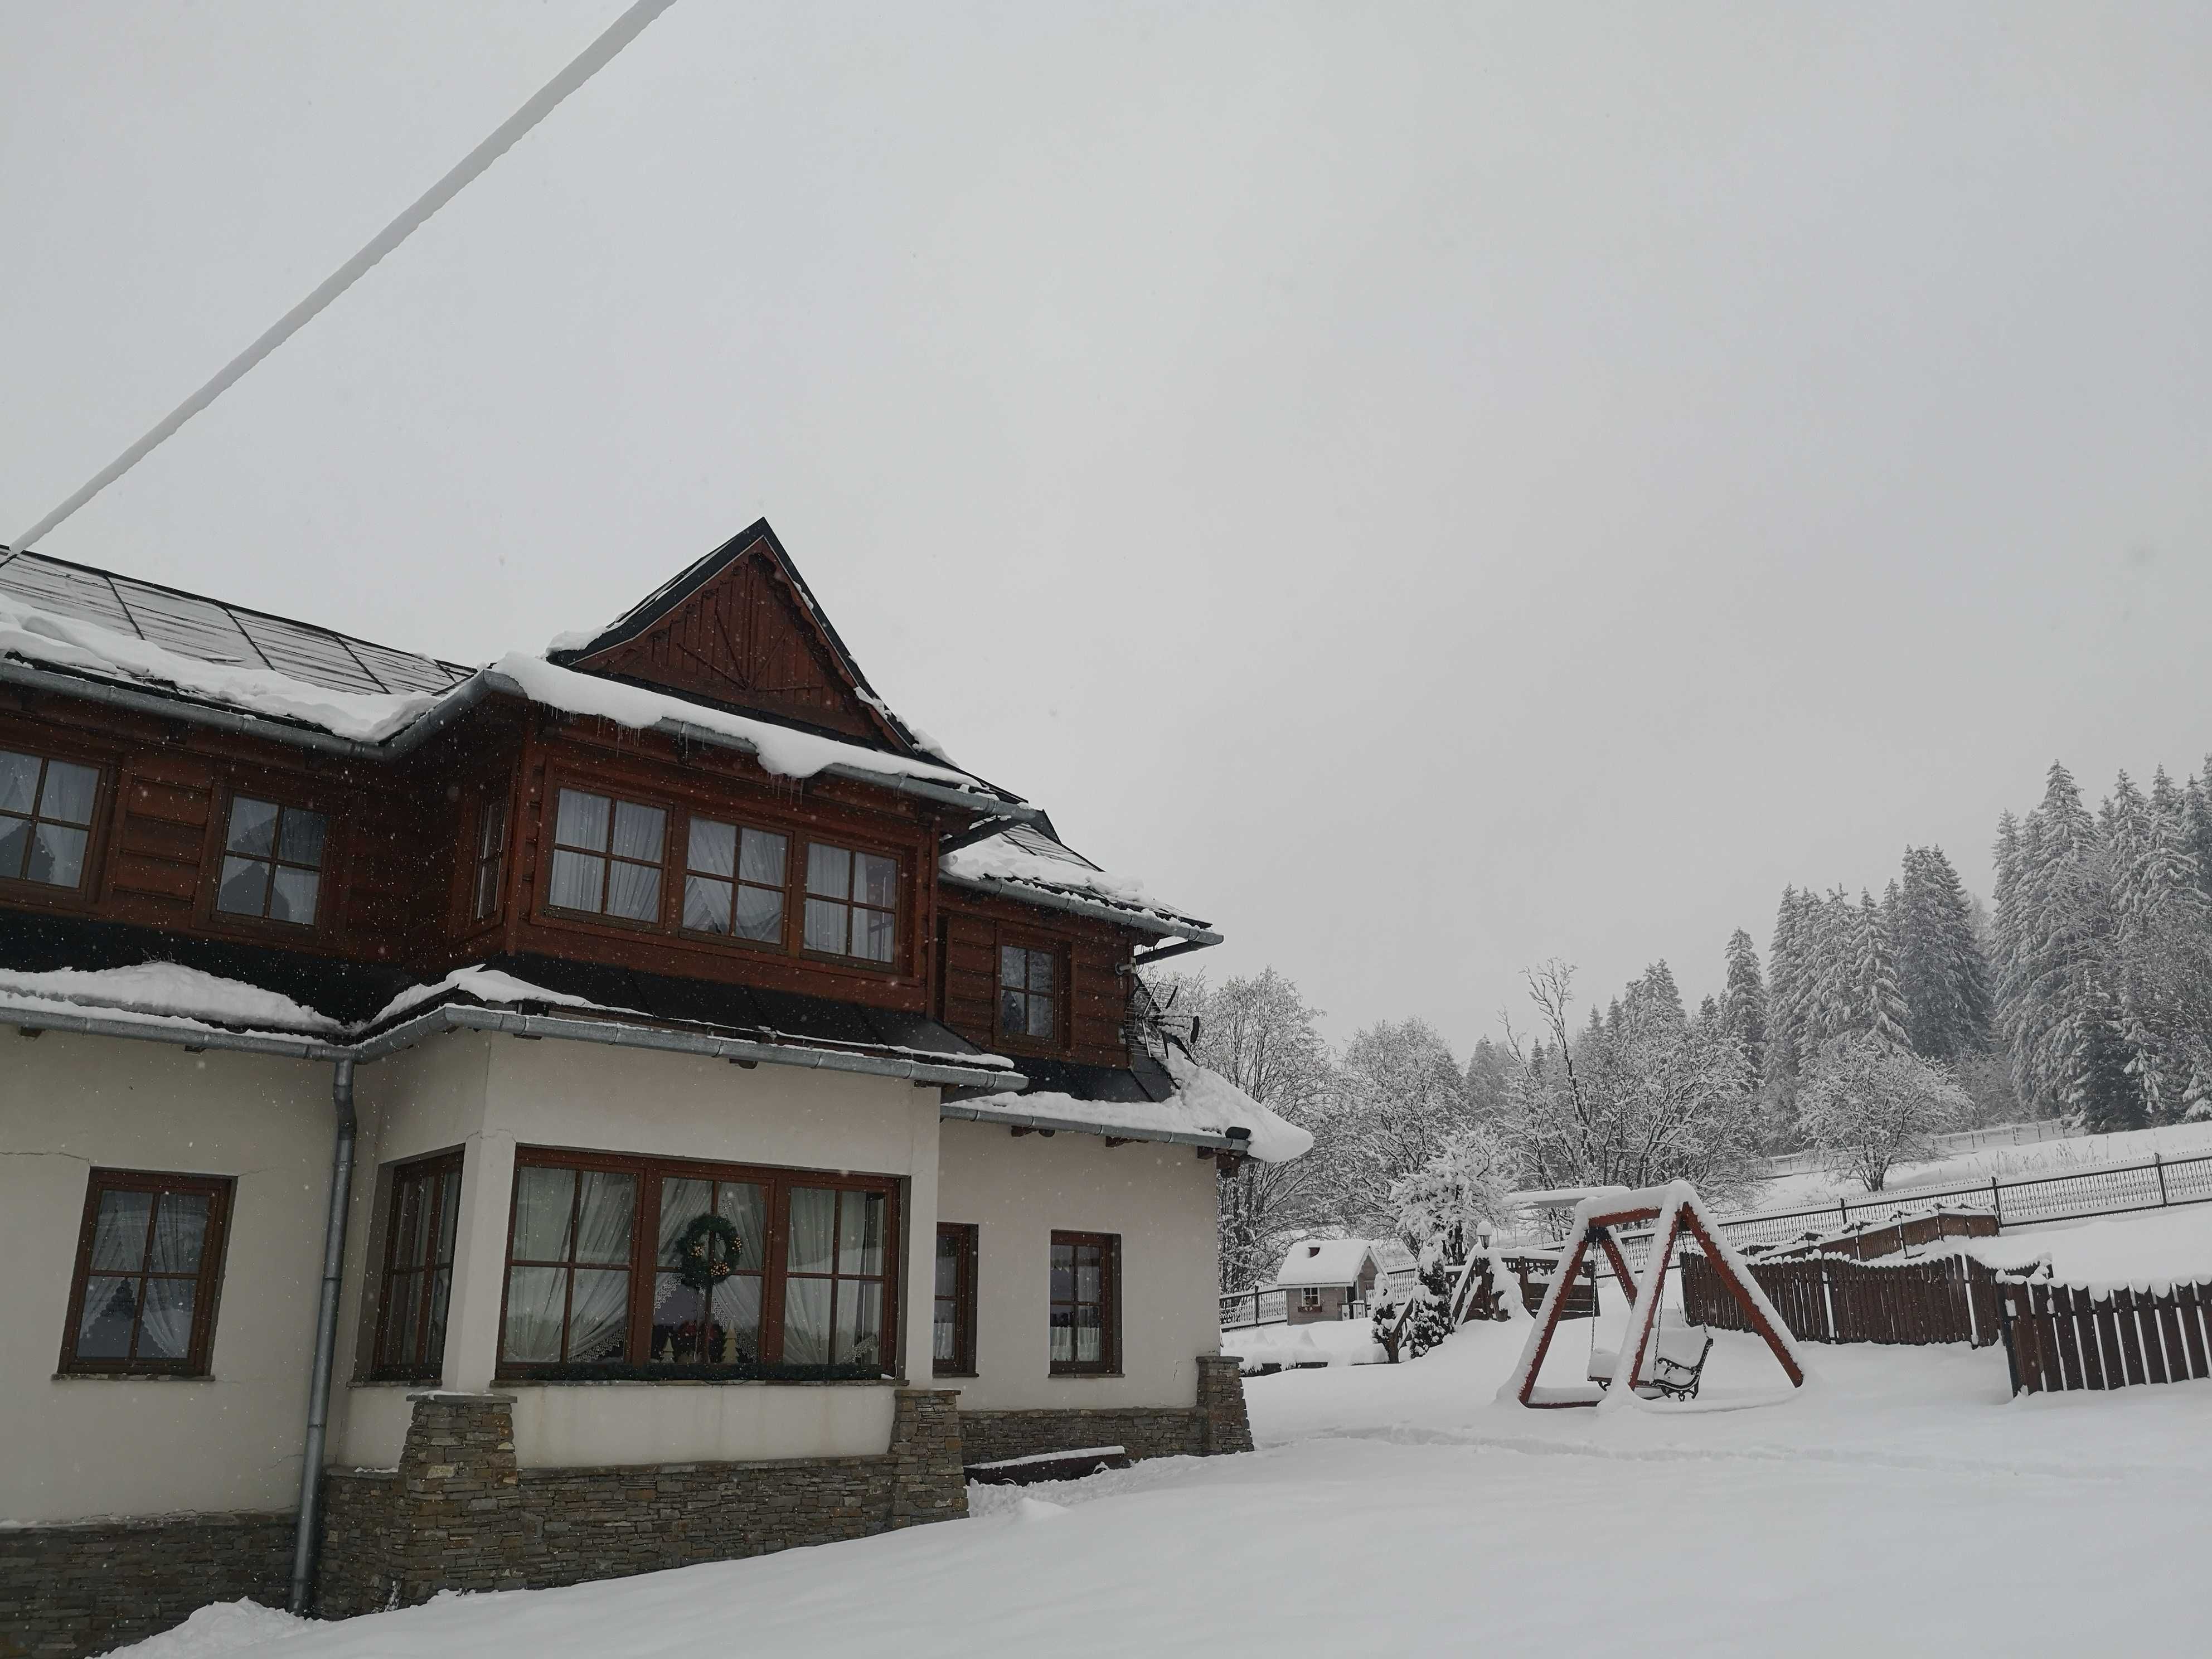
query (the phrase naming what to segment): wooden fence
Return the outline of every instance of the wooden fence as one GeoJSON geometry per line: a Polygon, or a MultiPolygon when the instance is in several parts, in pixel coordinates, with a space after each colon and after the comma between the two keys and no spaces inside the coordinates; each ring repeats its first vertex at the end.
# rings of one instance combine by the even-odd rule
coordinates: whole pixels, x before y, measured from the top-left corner
{"type": "MultiPolygon", "coordinates": [[[[2001,1322],[1995,1273],[1978,1261],[1960,1255],[1893,1265],[1875,1265],[1836,1256],[1749,1263],[1751,1273],[1791,1333],[1800,1341],[1926,1345],[1956,1341],[1986,1346],[1999,1340],[2001,1322]]],[[[1684,1312],[1692,1323],[1732,1330],[1752,1329],[1745,1311],[1702,1255],[1685,1250],[1680,1256],[1684,1312]]]]}
{"type": "Polygon", "coordinates": [[[2082,1286],[2005,1279],[1997,1286],[2014,1393],[2092,1390],[2202,1379],[2212,1374],[2212,1283],[2179,1284],[2160,1291],[2116,1290],[2099,1298],[2082,1286]]]}

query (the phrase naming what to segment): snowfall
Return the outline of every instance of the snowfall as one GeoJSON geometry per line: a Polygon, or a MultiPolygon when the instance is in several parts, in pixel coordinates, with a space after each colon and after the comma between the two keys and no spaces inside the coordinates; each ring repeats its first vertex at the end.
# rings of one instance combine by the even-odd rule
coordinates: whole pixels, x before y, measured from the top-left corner
{"type": "MultiPolygon", "coordinates": [[[[1258,1452],[1215,1460],[1170,1459],[1028,1488],[971,1486],[969,1518],[851,1542],[554,1590],[461,1596],[341,1623],[317,1624],[242,1603],[213,1607],[128,1651],[138,1659],[275,1655],[285,1659],[600,1659],[734,1652],[844,1656],[1220,1655],[1755,1655],[2203,1653],[2212,1611],[2212,1382],[2010,1399],[2002,1349],[1808,1346],[1808,1386],[1795,1392],[1757,1338],[1720,1333],[1698,1401],[1619,1412],[1531,1411],[1496,1400],[1532,1328],[1517,1310],[1510,1322],[1470,1325],[1415,1362],[1372,1364],[1354,1326],[1315,1327],[1316,1364],[1246,1381],[1258,1452]]],[[[2118,1277],[2155,1277],[2161,1260],[2201,1261],[2212,1248],[2212,1206],[2004,1239],[2118,1277]]],[[[1587,1367],[1591,1322],[1563,1325],[1543,1380],[1570,1381],[1587,1367]]],[[[1607,1286],[1594,1340],[1609,1346],[1626,1311],[1607,1286]]]]}

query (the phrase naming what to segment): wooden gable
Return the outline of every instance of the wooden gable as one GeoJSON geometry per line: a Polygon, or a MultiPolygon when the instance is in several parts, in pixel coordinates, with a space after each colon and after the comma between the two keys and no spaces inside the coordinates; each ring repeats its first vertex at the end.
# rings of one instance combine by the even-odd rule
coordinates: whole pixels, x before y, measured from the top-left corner
{"type": "Polygon", "coordinates": [[[618,678],[738,709],[809,726],[910,753],[907,737],[865,698],[865,683],[763,522],[709,556],[579,652],[555,659],[580,672],[618,678]]]}

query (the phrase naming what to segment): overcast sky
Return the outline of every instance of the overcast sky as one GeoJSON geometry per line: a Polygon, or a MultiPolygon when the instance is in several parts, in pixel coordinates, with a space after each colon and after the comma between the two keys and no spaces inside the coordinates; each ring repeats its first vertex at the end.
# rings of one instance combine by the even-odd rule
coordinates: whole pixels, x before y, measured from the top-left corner
{"type": "MultiPolygon", "coordinates": [[[[1376,1018],[1427,1017],[1463,1051],[1513,1001],[1522,964],[1561,955],[1600,998],[1662,956],[1692,998],[1715,988],[1731,928],[1765,941],[1784,882],[1881,887],[1907,842],[1939,842],[1984,895],[1996,815],[2032,804],[2054,756],[2101,793],[2116,768],[2192,769],[2212,723],[2212,7],[2066,6],[765,5],[684,0],[361,285],[43,546],[49,552],[471,661],[605,620],[758,515],[768,514],[882,693],[969,765],[1046,804],[1073,845],[1225,929],[1212,974],[1276,965],[1297,978],[1340,1038],[1376,1018]]],[[[273,0],[64,6],[0,7],[0,538],[27,526],[301,296],[611,21],[621,0],[301,6],[273,0]]]]}

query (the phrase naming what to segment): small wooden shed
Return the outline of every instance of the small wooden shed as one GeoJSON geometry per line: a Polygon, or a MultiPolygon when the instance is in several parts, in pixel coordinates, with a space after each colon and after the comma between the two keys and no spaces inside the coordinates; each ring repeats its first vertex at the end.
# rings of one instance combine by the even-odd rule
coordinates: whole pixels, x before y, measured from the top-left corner
{"type": "Polygon", "coordinates": [[[1286,1320],[1292,1325],[1364,1316],[1371,1306],[1382,1270],[1373,1244],[1360,1239],[1306,1239],[1294,1244],[1287,1253],[1275,1281],[1284,1292],[1286,1320]]]}

